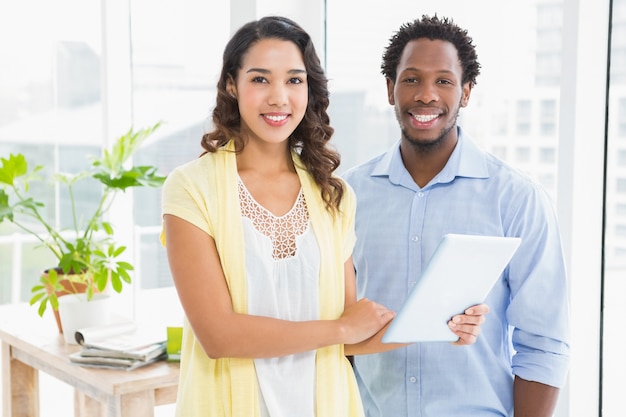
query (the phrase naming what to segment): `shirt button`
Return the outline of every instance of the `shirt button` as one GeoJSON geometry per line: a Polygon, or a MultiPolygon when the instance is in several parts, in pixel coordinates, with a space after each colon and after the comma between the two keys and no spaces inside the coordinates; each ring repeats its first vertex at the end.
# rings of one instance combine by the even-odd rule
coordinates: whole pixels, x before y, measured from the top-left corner
{"type": "Polygon", "coordinates": [[[409,380],[411,383],[416,383],[417,379],[416,377],[410,377],[409,380]]]}
{"type": "Polygon", "coordinates": [[[414,242],[418,242],[419,240],[419,236],[414,236],[410,239],[414,242]]]}
{"type": "Polygon", "coordinates": [[[424,193],[422,192],[418,192],[418,197],[423,197],[424,195],[424,193]]]}

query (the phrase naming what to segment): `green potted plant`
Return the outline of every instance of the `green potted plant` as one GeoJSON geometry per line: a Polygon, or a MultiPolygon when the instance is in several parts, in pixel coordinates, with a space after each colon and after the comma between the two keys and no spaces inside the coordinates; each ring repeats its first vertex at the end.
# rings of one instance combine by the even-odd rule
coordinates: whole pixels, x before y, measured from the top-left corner
{"type": "Polygon", "coordinates": [[[127,248],[116,243],[112,226],[105,216],[118,193],[132,187],[160,187],[166,177],[157,175],[157,168],[153,166],[126,166],[129,159],[140,147],[144,140],[159,127],[159,122],[153,126],[136,131],[132,129],[116,140],[111,149],[104,150],[101,156],[92,158],[89,169],[72,175],[56,173],[51,180],[67,188],[74,226],[69,230],[62,230],[54,226],[42,214],[44,205],[30,190],[30,183],[44,180],[39,176],[43,166],[29,167],[24,154],[11,154],[6,158],[0,158],[0,222],[9,221],[24,231],[36,237],[41,244],[52,252],[58,261],[57,265],[48,269],[31,289],[30,305],[38,305],[38,313],[42,317],[49,304],[55,312],[60,331],[62,331],[58,316],[58,296],[68,293],[85,292],[87,300],[91,300],[95,293],[102,292],[108,286],[118,293],[122,291],[124,283],[131,283],[130,271],[134,269],[131,264],[118,258],[127,248]],[[92,214],[78,213],[73,187],[88,178],[96,180],[103,187],[99,202],[92,214]]]}

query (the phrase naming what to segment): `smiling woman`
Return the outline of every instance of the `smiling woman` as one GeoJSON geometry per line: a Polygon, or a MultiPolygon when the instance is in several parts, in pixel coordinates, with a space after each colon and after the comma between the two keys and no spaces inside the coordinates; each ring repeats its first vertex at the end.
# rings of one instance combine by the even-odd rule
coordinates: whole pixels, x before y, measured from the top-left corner
{"type": "Polygon", "coordinates": [[[353,222],[354,196],[334,173],[340,157],[328,146],[333,130],[329,125],[327,82],[310,36],[293,20],[272,15],[247,23],[238,30],[226,45],[213,116],[214,129],[202,137],[203,155],[173,170],[163,189],[164,230],[162,235],[174,281],[186,317],[183,338],[181,382],[177,398],[177,414],[188,417],[208,415],[241,416],[363,416],[363,411],[351,367],[344,354],[343,343],[357,343],[377,333],[394,315],[383,307],[367,300],[356,301],[352,283],[354,277],[350,254],[354,241],[353,222]]]}

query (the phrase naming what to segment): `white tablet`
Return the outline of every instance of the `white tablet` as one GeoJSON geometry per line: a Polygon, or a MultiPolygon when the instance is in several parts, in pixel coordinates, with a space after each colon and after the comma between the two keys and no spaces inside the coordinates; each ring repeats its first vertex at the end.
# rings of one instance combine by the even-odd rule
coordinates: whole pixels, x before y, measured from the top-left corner
{"type": "Polygon", "coordinates": [[[509,262],[521,242],[521,238],[507,237],[452,234],[447,234],[442,239],[414,287],[382,338],[383,343],[405,343],[435,341],[440,342],[457,341],[458,337],[450,330],[447,324],[452,316],[462,313],[466,308],[483,302],[509,262]]]}

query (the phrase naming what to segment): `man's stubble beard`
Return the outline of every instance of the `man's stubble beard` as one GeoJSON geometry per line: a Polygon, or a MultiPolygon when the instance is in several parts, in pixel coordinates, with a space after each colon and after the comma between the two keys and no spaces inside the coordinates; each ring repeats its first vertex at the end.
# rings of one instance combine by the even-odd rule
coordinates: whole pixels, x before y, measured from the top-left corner
{"type": "Polygon", "coordinates": [[[450,125],[443,128],[437,137],[432,140],[424,141],[411,136],[401,121],[401,116],[397,108],[395,110],[396,118],[400,127],[402,139],[403,139],[414,148],[416,152],[426,154],[432,152],[440,147],[447,135],[456,125],[460,110],[460,101],[458,106],[455,115],[450,125]]]}

